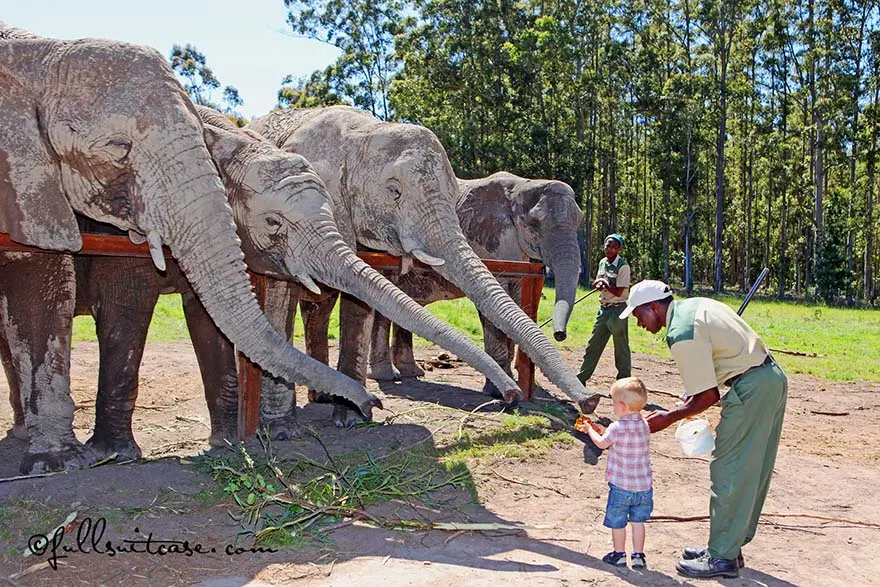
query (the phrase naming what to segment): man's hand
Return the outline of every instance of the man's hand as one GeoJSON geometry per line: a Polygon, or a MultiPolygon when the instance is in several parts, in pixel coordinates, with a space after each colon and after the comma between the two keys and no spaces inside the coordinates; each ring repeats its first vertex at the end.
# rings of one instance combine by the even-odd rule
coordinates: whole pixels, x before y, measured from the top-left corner
{"type": "Polygon", "coordinates": [[[671,417],[671,412],[659,410],[650,412],[645,418],[648,424],[651,433],[657,432],[665,429],[675,422],[675,419],[671,417]]]}
{"type": "Polygon", "coordinates": [[[595,280],[593,284],[593,288],[599,290],[606,290],[609,286],[609,282],[603,278],[595,280]]]}
{"type": "Polygon", "coordinates": [[[697,394],[687,397],[682,405],[670,411],[659,410],[651,412],[644,417],[649,425],[650,432],[655,432],[663,430],[678,421],[701,413],[719,401],[720,397],[719,389],[714,387],[697,394]]]}

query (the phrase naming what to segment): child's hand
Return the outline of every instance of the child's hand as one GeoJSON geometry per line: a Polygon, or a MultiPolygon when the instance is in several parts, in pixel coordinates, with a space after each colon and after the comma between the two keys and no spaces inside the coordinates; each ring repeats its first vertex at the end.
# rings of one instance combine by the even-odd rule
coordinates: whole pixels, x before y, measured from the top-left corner
{"type": "Polygon", "coordinates": [[[589,433],[589,428],[590,428],[600,435],[604,435],[604,428],[600,425],[592,421],[589,417],[585,416],[580,416],[576,421],[574,425],[575,429],[583,433],[589,433]]]}

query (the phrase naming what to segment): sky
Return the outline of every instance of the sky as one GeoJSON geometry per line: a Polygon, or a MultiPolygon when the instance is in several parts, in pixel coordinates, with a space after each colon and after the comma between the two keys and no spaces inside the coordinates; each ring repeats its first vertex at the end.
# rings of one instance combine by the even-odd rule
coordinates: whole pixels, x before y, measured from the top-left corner
{"type": "Polygon", "coordinates": [[[222,87],[212,93],[213,102],[221,102],[223,86],[236,86],[244,104],[237,110],[248,119],[265,114],[275,106],[277,92],[285,75],[305,76],[334,62],[340,53],[337,48],[312,40],[293,37],[286,22],[287,12],[281,0],[0,0],[0,20],[44,37],[66,39],[92,37],[113,39],[153,47],[167,58],[174,44],[195,46],[203,55],[222,87]]]}

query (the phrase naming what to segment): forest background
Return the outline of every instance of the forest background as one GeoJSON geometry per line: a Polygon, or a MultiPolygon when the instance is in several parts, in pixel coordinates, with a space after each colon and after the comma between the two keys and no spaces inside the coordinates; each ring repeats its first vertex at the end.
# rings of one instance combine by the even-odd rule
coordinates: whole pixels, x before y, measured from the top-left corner
{"type": "MultiPolygon", "coordinates": [[[[585,214],[581,234],[585,283],[595,271],[604,235],[615,231],[626,235],[625,254],[638,278],[659,278],[690,293],[696,288],[747,290],[763,266],[770,268],[768,288],[780,299],[823,300],[830,305],[876,305],[879,288],[877,155],[880,130],[880,4],[875,0],[374,0],[281,0],[287,9],[290,33],[334,45],[343,52],[336,62],[303,78],[286,78],[278,92],[278,107],[309,107],[345,103],[368,110],[381,119],[423,124],[439,135],[459,178],[481,177],[502,170],[528,177],[552,178],[570,183],[585,214]]],[[[196,102],[211,104],[211,89],[221,87],[196,46],[174,46],[170,60],[196,102]]],[[[223,108],[232,115],[241,103],[233,87],[224,88],[223,108]]]]}

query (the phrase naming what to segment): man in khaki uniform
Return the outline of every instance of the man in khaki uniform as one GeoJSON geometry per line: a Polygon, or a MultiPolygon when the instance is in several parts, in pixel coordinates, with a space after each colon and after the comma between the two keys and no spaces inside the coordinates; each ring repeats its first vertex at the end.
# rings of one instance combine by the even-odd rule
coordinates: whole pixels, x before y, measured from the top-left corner
{"type": "Polygon", "coordinates": [[[710,535],[707,547],[686,547],[676,567],[683,575],[700,578],[720,576],[737,577],[743,564],[741,547],[752,540],[768,490],[778,448],[787,396],[787,379],[780,367],[774,362],[762,340],[736,313],[723,303],[707,298],[692,298],[675,302],[668,286],[660,281],[645,280],[632,287],[627,307],[620,316],[634,315],[640,327],[656,334],[665,324],[667,343],[681,373],[685,388],[683,405],[670,411],[655,411],[646,417],[652,432],[662,430],[679,420],[701,413],[720,400],[722,408],[711,462],[710,535]],[[729,385],[729,391],[721,398],[719,387],[729,385]]]}
{"type": "Polygon", "coordinates": [[[617,369],[617,380],[631,376],[631,354],[628,336],[628,321],[620,316],[625,307],[631,279],[630,267],[626,260],[619,254],[623,244],[623,237],[617,233],[606,236],[604,243],[605,256],[600,261],[596,279],[593,284],[593,288],[599,290],[599,307],[593,329],[584,354],[582,364],[577,376],[580,382],[585,384],[592,375],[608,342],[609,338],[613,338],[615,365],[617,369]]]}

